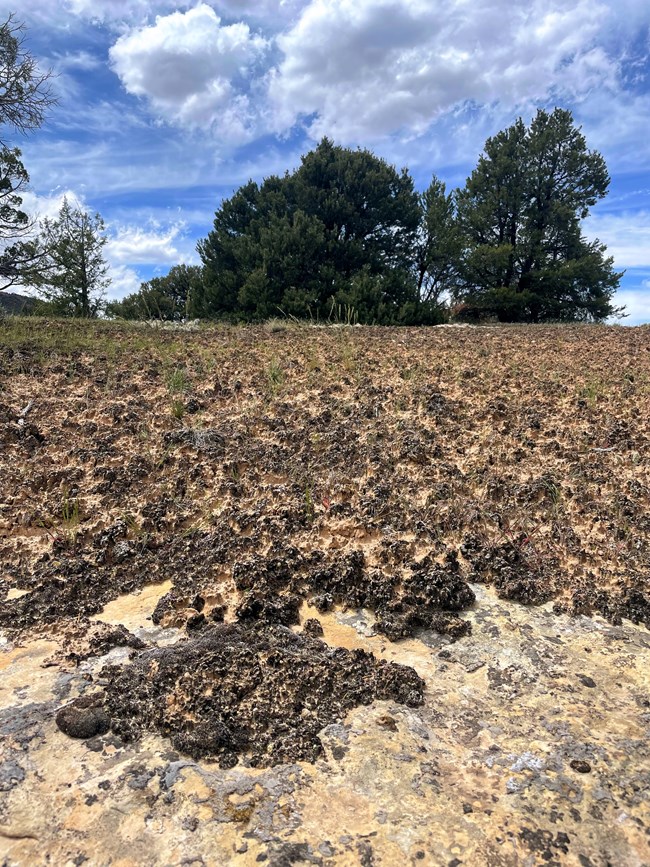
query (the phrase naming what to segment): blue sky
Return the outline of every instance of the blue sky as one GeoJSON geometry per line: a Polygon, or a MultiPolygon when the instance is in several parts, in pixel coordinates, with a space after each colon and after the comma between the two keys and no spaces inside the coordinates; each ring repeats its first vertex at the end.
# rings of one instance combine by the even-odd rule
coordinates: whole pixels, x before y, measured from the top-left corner
{"type": "Polygon", "coordinates": [[[109,296],[121,297],[153,274],[165,274],[174,263],[196,262],[195,241],[207,234],[220,201],[245,181],[290,169],[325,134],[344,145],[368,147],[400,167],[408,166],[420,189],[436,174],[452,186],[461,185],[473,168],[486,138],[522,116],[528,122],[538,107],[569,107],[591,146],[604,154],[612,179],[609,196],[594,209],[584,228],[590,237],[600,237],[625,273],[617,301],[628,306],[627,325],[650,321],[650,4],[645,0],[284,0],[193,0],[0,0],[2,18],[14,11],[27,27],[27,48],[53,71],[59,103],[41,129],[19,142],[32,185],[24,205],[42,215],[55,214],[65,193],[105,217],[110,239],[106,249],[113,275],[109,296]]]}

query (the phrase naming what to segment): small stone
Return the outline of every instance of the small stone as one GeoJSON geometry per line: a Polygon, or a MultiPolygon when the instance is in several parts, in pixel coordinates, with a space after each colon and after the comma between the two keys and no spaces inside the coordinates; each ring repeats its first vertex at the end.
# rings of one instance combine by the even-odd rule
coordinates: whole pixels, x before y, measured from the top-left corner
{"type": "Polygon", "coordinates": [[[396,722],[394,718],[388,714],[385,714],[377,719],[377,725],[383,728],[388,729],[392,731],[397,731],[398,727],[396,722]]]}

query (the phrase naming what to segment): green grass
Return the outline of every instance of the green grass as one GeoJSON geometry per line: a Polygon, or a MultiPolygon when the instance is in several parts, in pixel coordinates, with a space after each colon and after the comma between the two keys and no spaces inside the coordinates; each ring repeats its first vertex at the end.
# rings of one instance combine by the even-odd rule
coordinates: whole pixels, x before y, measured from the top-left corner
{"type": "Polygon", "coordinates": [[[177,367],[167,376],[167,387],[171,395],[180,394],[184,394],[190,390],[190,383],[187,371],[181,367],[177,367]]]}
{"type": "Polygon", "coordinates": [[[276,394],[281,388],[285,380],[285,373],[278,359],[274,356],[271,360],[267,368],[266,373],[267,383],[272,394],[276,394]]]}

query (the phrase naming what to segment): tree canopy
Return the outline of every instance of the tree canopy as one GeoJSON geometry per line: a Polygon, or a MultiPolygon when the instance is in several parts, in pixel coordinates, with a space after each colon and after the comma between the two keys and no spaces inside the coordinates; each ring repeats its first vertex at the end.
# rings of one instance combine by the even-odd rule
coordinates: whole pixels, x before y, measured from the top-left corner
{"type": "Polygon", "coordinates": [[[56,101],[50,86],[51,71],[40,71],[36,59],[25,49],[25,27],[11,15],[0,26],[0,125],[7,126],[23,135],[41,126],[48,110],[56,101]]]}
{"type": "Polygon", "coordinates": [[[46,218],[41,222],[37,244],[42,252],[43,262],[37,274],[33,275],[32,282],[42,296],[49,303],[51,311],[57,315],[90,318],[96,317],[101,309],[105,289],[110,282],[107,276],[108,267],[104,259],[102,249],[107,240],[104,233],[104,222],[99,214],[91,215],[82,208],[73,206],[64,198],[57,219],[46,218]]]}
{"type": "Polygon", "coordinates": [[[22,207],[22,195],[29,181],[29,176],[22,162],[20,150],[7,144],[7,133],[26,134],[40,126],[48,109],[55,101],[49,85],[51,72],[41,72],[34,57],[26,49],[24,43],[24,27],[10,15],[0,26],[0,290],[27,280],[41,262],[40,251],[29,237],[34,225],[22,207]]]}
{"type": "Polygon", "coordinates": [[[505,321],[601,320],[620,312],[610,303],[622,275],[613,271],[613,259],[605,257],[605,247],[599,240],[587,242],[580,228],[591,207],[606,195],[610,179],[602,155],[588,150],[584,136],[575,126],[570,112],[557,108],[550,114],[540,109],[528,128],[521,119],[486,142],[483,154],[464,188],[457,193],[457,222],[462,241],[462,251],[457,264],[458,285],[450,287],[452,296],[477,314],[490,313],[505,321]]]}
{"type": "Polygon", "coordinates": [[[156,320],[178,322],[186,318],[192,297],[201,288],[203,270],[200,266],[181,264],[171,268],[167,275],[153,278],[141,284],[139,291],[131,294],[119,301],[109,302],[106,306],[106,313],[110,316],[131,320],[156,320]]]}
{"type": "Polygon", "coordinates": [[[191,304],[192,315],[229,316],[258,319],[281,313],[296,316],[326,317],[333,306],[354,307],[361,321],[407,321],[419,302],[416,277],[412,267],[412,253],[420,222],[420,203],[411,178],[406,170],[399,171],[367,150],[345,149],[324,138],[316,149],[304,156],[298,170],[283,177],[271,176],[260,185],[251,180],[220,205],[215,217],[213,231],[197,246],[204,265],[204,285],[191,304]]]}
{"type": "Polygon", "coordinates": [[[450,192],[435,175],[427,189],[419,195],[406,168],[400,172],[367,150],[348,150],[325,139],[303,158],[297,171],[245,184],[216,211],[213,229],[197,247],[204,265],[204,280],[190,302],[192,315],[259,319],[278,314],[323,317],[335,306],[354,310],[359,322],[440,322],[445,298],[470,317],[496,317],[504,321],[601,320],[622,312],[611,303],[621,277],[601,241],[586,241],[580,226],[592,206],[607,193],[609,178],[603,157],[588,148],[569,111],[555,109],[551,114],[540,109],[528,128],[521,119],[488,140],[477,166],[463,188],[450,192]]]}

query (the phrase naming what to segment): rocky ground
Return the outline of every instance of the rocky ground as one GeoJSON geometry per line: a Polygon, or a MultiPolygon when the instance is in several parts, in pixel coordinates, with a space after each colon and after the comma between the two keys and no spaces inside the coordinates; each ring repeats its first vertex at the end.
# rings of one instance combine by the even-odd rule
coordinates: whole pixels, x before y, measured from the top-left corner
{"type": "Polygon", "coordinates": [[[589,867],[650,864],[650,456],[650,329],[582,326],[401,329],[274,326],[188,330],[7,319],[0,324],[0,725],[0,850],[6,864],[120,864],[524,865],[573,864],[589,867]]]}

